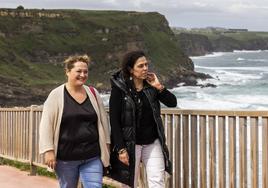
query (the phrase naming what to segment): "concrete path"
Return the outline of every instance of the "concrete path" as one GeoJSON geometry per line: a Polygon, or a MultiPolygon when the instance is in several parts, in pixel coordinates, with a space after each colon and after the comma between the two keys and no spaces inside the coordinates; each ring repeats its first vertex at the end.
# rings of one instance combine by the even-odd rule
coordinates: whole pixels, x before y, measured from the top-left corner
{"type": "Polygon", "coordinates": [[[29,172],[25,171],[22,171],[14,167],[7,166],[3,165],[0,165],[0,188],[59,188],[58,183],[56,179],[54,179],[42,176],[28,176],[29,172]]]}
{"type": "MultiPolygon", "coordinates": [[[[14,167],[2,165],[0,165],[0,188],[57,188],[59,187],[58,182],[56,179],[50,178],[43,176],[28,176],[29,172],[25,171],[22,171],[14,167]]],[[[103,183],[119,188],[124,187],[128,187],[110,178],[106,177],[103,178],[103,183]]],[[[78,185],[78,187],[82,187],[80,186],[78,185]]]]}

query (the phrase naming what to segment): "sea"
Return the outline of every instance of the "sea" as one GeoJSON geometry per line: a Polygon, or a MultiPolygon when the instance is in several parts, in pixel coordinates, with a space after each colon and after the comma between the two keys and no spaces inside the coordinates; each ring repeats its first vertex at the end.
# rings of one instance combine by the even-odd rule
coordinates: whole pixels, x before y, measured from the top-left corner
{"type": "MultiPolygon", "coordinates": [[[[217,52],[202,56],[190,57],[194,63],[195,67],[195,71],[209,74],[213,77],[212,79],[202,80],[198,80],[198,83],[204,85],[208,83],[214,84],[216,87],[183,86],[183,83],[179,84],[171,90],[176,96],[178,101],[178,108],[185,109],[232,110],[268,110],[268,50],[249,51],[241,50],[243,51],[223,52],[217,52]]],[[[105,106],[108,106],[109,94],[102,95],[105,106]]]]}
{"type": "Polygon", "coordinates": [[[216,85],[216,87],[205,87],[179,86],[171,90],[177,96],[178,102],[178,107],[184,109],[205,109],[228,110],[233,109],[268,110],[268,50],[263,51],[259,50],[257,51],[244,51],[222,52],[218,52],[203,56],[194,57],[190,57],[194,63],[195,67],[195,71],[206,73],[212,76],[214,78],[205,80],[206,81],[198,80],[199,84],[203,84],[210,83],[216,85]]]}

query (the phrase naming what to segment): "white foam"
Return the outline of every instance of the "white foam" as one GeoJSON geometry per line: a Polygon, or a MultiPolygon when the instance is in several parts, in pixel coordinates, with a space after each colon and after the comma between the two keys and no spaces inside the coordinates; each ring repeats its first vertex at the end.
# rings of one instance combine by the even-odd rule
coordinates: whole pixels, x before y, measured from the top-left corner
{"type": "Polygon", "coordinates": [[[268,66],[264,66],[254,67],[250,66],[252,67],[214,67],[200,66],[196,65],[198,66],[195,66],[195,68],[200,69],[216,70],[247,70],[262,71],[267,72],[268,70],[268,66]]]}
{"type": "Polygon", "coordinates": [[[228,95],[214,94],[212,93],[210,94],[199,92],[195,94],[197,96],[191,95],[190,97],[186,98],[180,98],[178,99],[180,108],[189,109],[264,109],[268,110],[268,100],[266,95],[228,95]],[[240,100],[243,99],[243,101],[240,100]]]}
{"type": "Polygon", "coordinates": [[[268,62],[268,59],[248,59],[240,58],[240,57],[235,60],[239,63],[250,62],[265,62],[263,63],[268,62]]]}
{"type": "Polygon", "coordinates": [[[193,100],[181,99],[179,103],[179,107],[185,109],[222,109],[222,110],[226,109],[230,110],[231,109],[246,109],[250,106],[249,104],[241,103],[242,102],[238,103],[228,101],[211,99],[203,100],[197,99],[199,100],[193,100]]]}
{"type": "Polygon", "coordinates": [[[236,59],[238,60],[236,61],[244,61],[245,59],[240,57],[236,59]]]}
{"type": "Polygon", "coordinates": [[[233,50],[234,53],[258,53],[263,51],[265,50],[233,50]]]}
{"type": "Polygon", "coordinates": [[[201,56],[190,56],[191,59],[201,59],[215,57],[223,56],[228,54],[237,53],[253,53],[268,52],[268,50],[234,50],[231,52],[212,52],[212,53],[201,56]]]}
{"type": "Polygon", "coordinates": [[[230,53],[232,52],[212,52],[214,53],[203,55],[205,56],[190,56],[191,59],[199,59],[210,58],[222,56],[226,54],[230,53]]]}
{"type": "Polygon", "coordinates": [[[268,62],[268,59],[247,59],[247,61],[260,62],[268,62]]]}

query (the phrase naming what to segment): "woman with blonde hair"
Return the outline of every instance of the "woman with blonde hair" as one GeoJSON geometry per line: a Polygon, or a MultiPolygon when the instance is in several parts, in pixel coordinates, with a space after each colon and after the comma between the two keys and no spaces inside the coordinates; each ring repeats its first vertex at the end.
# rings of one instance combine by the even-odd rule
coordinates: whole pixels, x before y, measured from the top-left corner
{"type": "Polygon", "coordinates": [[[77,188],[79,176],[85,188],[102,187],[103,166],[105,167],[109,166],[109,151],[110,135],[106,112],[99,94],[95,88],[91,89],[85,85],[88,78],[88,67],[91,59],[86,55],[77,55],[68,57],[65,61],[65,73],[67,77],[67,82],[52,90],[44,104],[42,116],[40,124],[39,152],[44,155],[45,163],[50,168],[55,170],[61,188],[77,188]]]}

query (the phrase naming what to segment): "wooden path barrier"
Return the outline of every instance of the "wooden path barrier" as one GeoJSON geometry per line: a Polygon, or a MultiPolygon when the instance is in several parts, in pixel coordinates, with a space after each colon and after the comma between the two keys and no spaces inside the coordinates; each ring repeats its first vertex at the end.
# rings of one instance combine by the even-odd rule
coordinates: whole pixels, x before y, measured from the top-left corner
{"type": "MultiPolygon", "coordinates": [[[[166,180],[166,187],[171,188],[226,188],[230,187],[245,188],[268,188],[268,150],[267,146],[268,126],[268,111],[251,111],[233,110],[227,111],[167,109],[162,109],[162,117],[164,125],[171,159],[173,163],[173,175],[166,180]]],[[[38,140],[39,124],[42,112],[42,108],[36,106],[32,106],[28,108],[0,108],[0,157],[27,163],[31,164],[33,175],[36,166],[45,167],[43,159],[38,153],[38,140]]],[[[140,187],[147,187],[142,177],[140,187]]]]}

